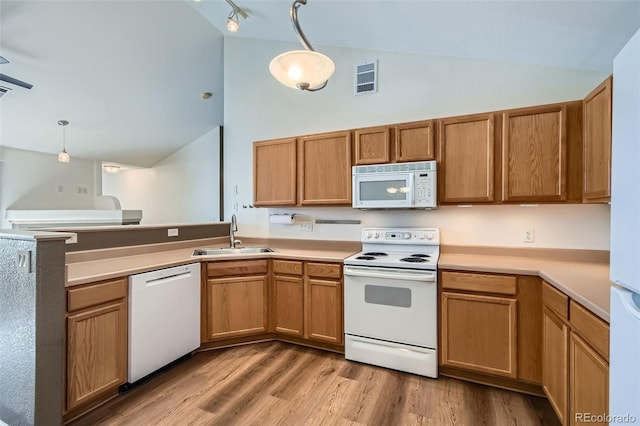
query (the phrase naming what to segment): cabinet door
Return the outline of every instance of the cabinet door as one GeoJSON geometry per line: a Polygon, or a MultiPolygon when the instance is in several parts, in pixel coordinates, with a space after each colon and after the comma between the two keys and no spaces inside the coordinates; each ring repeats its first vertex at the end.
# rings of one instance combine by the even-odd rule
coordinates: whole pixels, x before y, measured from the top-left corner
{"type": "Polygon", "coordinates": [[[303,336],[304,332],[303,307],[304,309],[304,287],[302,277],[276,275],[273,279],[274,291],[274,328],[276,332],[281,333],[299,336],[303,336]]]}
{"type": "Polygon", "coordinates": [[[542,383],[545,393],[560,421],[564,425],[568,424],[568,382],[569,338],[569,326],[548,308],[544,306],[543,311],[542,383]]]}
{"type": "Polygon", "coordinates": [[[440,185],[439,198],[441,203],[493,202],[495,200],[494,191],[495,184],[494,177],[495,152],[494,119],[494,114],[486,114],[463,117],[457,117],[439,120],[439,179],[440,185]]]}
{"type": "Polygon", "coordinates": [[[609,77],[585,98],[583,111],[584,117],[584,179],[583,202],[610,202],[611,160],[612,120],[612,77],[609,77]]]}
{"type": "Polygon", "coordinates": [[[434,121],[421,121],[419,122],[405,123],[394,126],[395,142],[395,161],[400,162],[426,161],[435,159],[434,134],[434,121]]]}
{"type": "Polygon", "coordinates": [[[258,142],[253,143],[254,167],[254,205],[259,206],[290,205],[296,205],[297,171],[297,142],[295,138],[258,142]]]}
{"type": "Polygon", "coordinates": [[[441,343],[442,364],[448,366],[462,368],[489,374],[517,378],[517,372],[517,301],[512,298],[483,296],[442,292],[441,321],[441,343]]]}
{"type": "Polygon", "coordinates": [[[301,137],[299,141],[299,170],[300,180],[299,187],[300,195],[299,200],[302,205],[351,205],[351,133],[347,131],[301,137]]]}
{"type": "Polygon", "coordinates": [[[208,279],[206,283],[207,311],[207,340],[213,340],[255,334],[267,331],[267,276],[244,276],[215,279],[208,279]]]}
{"type": "Polygon", "coordinates": [[[565,105],[558,106],[545,106],[505,112],[503,116],[502,171],[503,201],[561,201],[567,199],[567,148],[566,131],[567,109],[565,105]]]}
{"type": "MultiPolygon", "coordinates": [[[[572,332],[570,350],[570,399],[571,415],[569,416],[571,425],[584,424],[583,415],[602,416],[606,417],[608,413],[609,402],[608,398],[609,392],[609,364],[599,355],[582,339],[576,334],[572,332]]],[[[607,425],[607,422],[592,423],[592,424],[607,425]]]]}
{"type": "Polygon", "coordinates": [[[373,127],[375,128],[359,129],[355,131],[355,155],[354,164],[359,165],[385,163],[390,162],[390,131],[388,127],[373,127]]]}
{"type": "Polygon", "coordinates": [[[307,300],[306,306],[307,318],[307,330],[306,334],[309,339],[321,341],[336,344],[343,344],[343,299],[342,284],[341,280],[336,280],[307,278],[306,282],[307,300]]]}
{"type": "Polygon", "coordinates": [[[86,402],[91,400],[110,390],[115,389],[126,382],[127,342],[127,305],[126,298],[122,300],[67,316],[67,410],[71,410],[86,402]]]}

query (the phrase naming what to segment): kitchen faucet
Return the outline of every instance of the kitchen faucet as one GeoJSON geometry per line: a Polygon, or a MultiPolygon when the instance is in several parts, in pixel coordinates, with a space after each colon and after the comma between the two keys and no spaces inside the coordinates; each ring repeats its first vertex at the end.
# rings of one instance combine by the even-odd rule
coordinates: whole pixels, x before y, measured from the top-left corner
{"type": "Polygon", "coordinates": [[[236,216],[234,213],[231,218],[230,229],[230,247],[235,249],[237,244],[242,244],[242,241],[235,238],[235,234],[234,234],[237,230],[237,221],[236,216]]]}

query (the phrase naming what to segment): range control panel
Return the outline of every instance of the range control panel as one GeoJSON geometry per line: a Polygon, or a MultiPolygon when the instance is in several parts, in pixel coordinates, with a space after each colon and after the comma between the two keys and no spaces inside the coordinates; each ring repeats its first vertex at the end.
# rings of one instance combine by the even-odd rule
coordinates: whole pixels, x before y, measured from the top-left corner
{"type": "Polygon", "coordinates": [[[373,242],[381,244],[412,244],[439,245],[439,229],[435,228],[363,228],[361,242],[373,242]]]}

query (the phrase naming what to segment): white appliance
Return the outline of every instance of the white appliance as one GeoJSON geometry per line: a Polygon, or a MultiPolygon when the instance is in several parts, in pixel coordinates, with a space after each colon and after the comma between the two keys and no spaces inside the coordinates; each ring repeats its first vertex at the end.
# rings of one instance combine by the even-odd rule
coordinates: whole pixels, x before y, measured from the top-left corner
{"type": "Polygon", "coordinates": [[[611,424],[628,424],[630,416],[640,422],[640,185],[640,90],[640,31],[638,31],[614,59],[613,98],[612,123],[613,127],[612,146],[611,250],[610,275],[612,280],[623,288],[611,288],[610,320],[610,408],[611,424]]]}
{"type": "Polygon", "coordinates": [[[129,276],[128,370],[128,383],[134,383],[160,368],[198,348],[200,344],[200,263],[196,263],[129,276]]]}
{"type": "Polygon", "coordinates": [[[344,260],[345,358],[352,360],[436,378],[438,373],[437,364],[437,263],[439,255],[439,230],[434,228],[363,228],[362,235],[363,251],[344,260]]]}
{"type": "Polygon", "coordinates": [[[400,163],[356,166],[352,166],[352,182],[353,208],[366,209],[433,209],[437,208],[436,188],[437,184],[436,169],[436,161],[422,161],[424,162],[400,163]]]}

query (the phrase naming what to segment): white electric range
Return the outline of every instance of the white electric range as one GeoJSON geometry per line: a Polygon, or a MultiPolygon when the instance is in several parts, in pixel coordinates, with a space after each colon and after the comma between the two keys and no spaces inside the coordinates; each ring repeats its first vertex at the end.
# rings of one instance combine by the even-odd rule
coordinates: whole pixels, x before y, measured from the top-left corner
{"type": "Polygon", "coordinates": [[[440,239],[439,230],[435,228],[363,228],[362,235],[363,251],[344,260],[345,351],[346,359],[357,361],[431,377],[437,377],[437,269],[440,239]]]}

